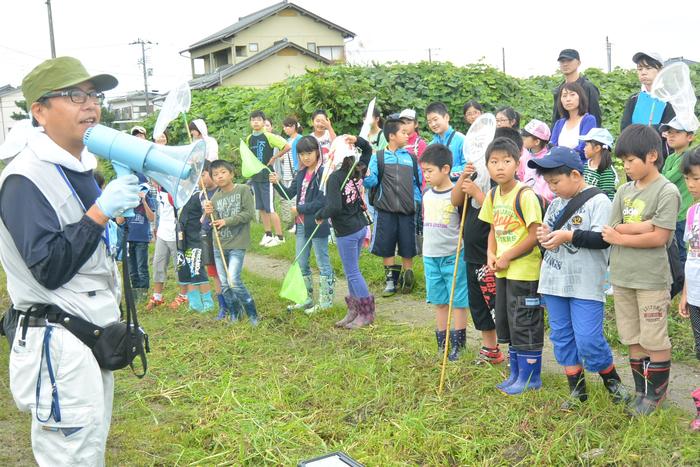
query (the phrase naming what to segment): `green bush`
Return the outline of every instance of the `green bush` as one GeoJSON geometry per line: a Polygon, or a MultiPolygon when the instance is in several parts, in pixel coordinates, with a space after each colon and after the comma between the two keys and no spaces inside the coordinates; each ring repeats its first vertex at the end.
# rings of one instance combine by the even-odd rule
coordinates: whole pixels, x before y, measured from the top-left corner
{"type": "MultiPolygon", "coordinates": [[[[552,91],[562,79],[561,75],[532,77],[524,79],[513,77],[485,64],[474,64],[460,67],[447,63],[422,62],[417,64],[360,66],[338,65],[308,71],[305,75],[293,77],[264,89],[233,87],[218,88],[193,92],[192,103],[188,119],[205,118],[210,134],[218,140],[221,158],[236,160],[238,141],[250,132],[248,117],[251,110],[262,109],[271,118],[279,133],[282,120],[289,115],[295,115],[305,127],[305,133],[309,131],[311,113],[320,107],[327,111],[337,133],[355,133],[359,131],[368,102],[376,96],[378,105],[384,115],[409,107],[416,109],[419,119],[429,102],[442,101],[449,108],[454,126],[463,130],[462,107],[468,99],[477,99],[489,112],[501,105],[511,105],[522,114],[523,126],[529,119],[537,118],[550,123],[553,100],[552,91]]],[[[596,69],[587,69],[584,74],[601,90],[601,104],[604,126],[617,136],[625,101],[639,86],[635,71],[618,69],[608,74],[596,69]]],[[[188,142],[183,120],[179,120],[170,125],[171,144],[182,144],[188,142]]],[[[691,71],[696,88],[700,88],[700,66],[695,65],[691,71]]],[[[154,126],[156,115],[143,122],[149,130],[154,126]]],[[[422,131],[425,136],[430,134],[422,117],[422,131]]]]}

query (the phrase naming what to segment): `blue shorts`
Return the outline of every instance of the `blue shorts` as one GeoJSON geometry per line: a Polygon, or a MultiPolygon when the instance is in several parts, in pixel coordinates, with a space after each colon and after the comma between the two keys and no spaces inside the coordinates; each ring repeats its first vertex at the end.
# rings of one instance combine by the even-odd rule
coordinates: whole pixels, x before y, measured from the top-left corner
{"type": "Polygon", "coordinates": [[[271,188],[271,184],[268,182],[262,182],[252,181],[251,183],[253,188],[255,201],[255,206],[256,210],[260,210],[269,213],[274,213],[274,207],[273,192],[271,188]]]}
{"type": "Polygon", "coordinates": [[[413,258],[416,254],[416,244],[415,233],[416,231],[414,214],[400,214],[376,209],[376,219],[372,238],[371,253],[377,256],[385,258],[394,257],[397,251],[398,245],[398,255],[403,258],[413,258]]]}
{"type": "MultiPolygon", "coordinates": [[[[455,259],[454,255],[444,257],[424,257],[423,259],[426,282],[426,301],[431,304],[438,305],[448,305],[449,301],[452,284],[452,278],[454,273],[455,259]]],[[[460,254],[453,305],[454,308],[469,308],[468,295],[468,289],[466,273],[466,266],[462,256],[460,254]]]]}

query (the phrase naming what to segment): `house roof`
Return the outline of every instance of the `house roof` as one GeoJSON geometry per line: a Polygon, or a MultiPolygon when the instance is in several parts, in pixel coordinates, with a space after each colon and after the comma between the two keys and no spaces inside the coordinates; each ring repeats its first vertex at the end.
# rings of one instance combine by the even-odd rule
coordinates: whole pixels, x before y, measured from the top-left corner
{"type": "Polygon", "coordinates": [[[219,84],[222,80],[234,75],[258,63],[287,48],[292,48],[312,58],[317,61],[327,64],[333,63],[330,60],[295,43],[288,41],[286,38],[277,42],[272,46],[239,63],[226,65],[218,68],[213,72],[194,79],[189,82],[191,89],[203,89],[213,87],[219,84]]]}
{"type": "Polygon", "coordinates": [[[14,93],[21,90],[20,89],[19,87],[14,87],[9,84],[6,85],[0,86],[0,96],[4,96],[5,95],[14,93]]]}
{"type": "Polygon", "coordinates": [[[351,38],[356,37],[354,33],[311,12],[295,4],[285,0],[246,16],[240,17],[238,22],[231,25],[207,37],[196,42],[187,49],[180,52],[189,51],[226,38],[231,36],[287,8],[294,8],[300,13],[325,24],[330,28],[334,29],[342,33],[344,38],[351,38]]]}

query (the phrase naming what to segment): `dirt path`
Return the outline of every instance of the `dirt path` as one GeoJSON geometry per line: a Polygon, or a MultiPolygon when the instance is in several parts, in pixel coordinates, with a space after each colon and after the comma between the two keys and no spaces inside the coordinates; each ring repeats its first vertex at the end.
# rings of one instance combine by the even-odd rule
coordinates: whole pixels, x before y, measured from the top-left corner
{"type": "MultiPolygon", "coordinates": [[[[434,316],[427,304],[411,296],[397,295],[390,298],[376,297],[379,324],[384,319],[403,324],[423,326],[434,324],[434,316]]],[[[700,385],[700,368],[682,363],[673,363],[670,382],[669,399],[681,408],[694,412],[695,408],[690,396],[691,392],[700,385]]],[[[288,269],[290,262],[251,253],[246,253],[244,267],[257,275],[282,280],[288,269]]],[[[557,364],[554,358],[551,342],[546,337],[543,361],[544,370],[551,373],[562,373],[561,367],[557,364]]],[[[614,362],[620,369],[620,373],[623,380],[629,387],[633,387],[633,382],[627,361],[627,357],[614,350],[614,362]]],[[[339,280],[336,284],[336,303],[344,304],[343,298],[347,293],[347,283],[343,280],[339,280]]],[[[468,328],[468,343],[470,347],[476,347],[475,343],[479,342],[479,334],[472,328],[468,328]]]]}

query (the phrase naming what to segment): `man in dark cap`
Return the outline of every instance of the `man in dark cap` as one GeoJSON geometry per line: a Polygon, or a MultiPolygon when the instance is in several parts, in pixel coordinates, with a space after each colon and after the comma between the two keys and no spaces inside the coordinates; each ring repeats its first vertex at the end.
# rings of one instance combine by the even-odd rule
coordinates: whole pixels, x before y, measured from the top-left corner
{"type": "Polygon", "coordinates": [[[99,122],[103,91],[116,87],[118,81],[111,75],[90,75],[78,60],[70,57],[60,57],[42,62],[23,79],[22,90],[34,125],[11,162],[0,175],[0,260],[7,276],[7,289],[19,319],[12,342],[10,361],[10,388],[18,408],[32,414],[31,438],[35,459],[40,466],[75,465],[103,465],[106,442],[111,419],[114,384],[112,372],[100,368],[90,348],[68,329],[80,323],[104,327],[119,320],[120,289],[115,260],[111,255],[110,243],[116,242],[105,228],[109,219],[140,203],[136,176],[119,177],[100,191],[93,177],[96,160],[84,147],[83,138],[85,131],[99,122]]]}
{"type": "Polygon", "coordinates": [[[599,102],[600,93],[597,87],[577,70],[581,64],[578,50],[571,49],[565,49],[560,52],[558,59],[559,67],[566,80],[560,84],[553,90],[554,98],[552,125],[558,120],[563,117],[559,111],[557,103],[560,97],[561,88],[565,83],[576,82],[581,85],[586,92],[588,100],[588,113],[596,117],[597,127],[601,127],[602,123],[601,112],[599,102]]]}

